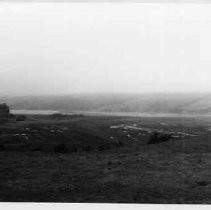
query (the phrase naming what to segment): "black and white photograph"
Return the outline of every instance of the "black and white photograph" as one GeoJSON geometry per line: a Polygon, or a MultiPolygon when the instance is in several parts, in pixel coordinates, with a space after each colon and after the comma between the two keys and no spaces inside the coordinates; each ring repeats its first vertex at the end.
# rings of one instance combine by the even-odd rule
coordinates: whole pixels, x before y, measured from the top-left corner
{"type": "Polygon", "coordinates": [[[0,203],[16,203],[121,204],[141,204],[132,209],[140,209],[142,204],[211,204],[211,3],[207,0],[162,1],[142,0],[138,2],[127,0],[98,0],[91,1],[45,0],[0,0],[0,203]]]}

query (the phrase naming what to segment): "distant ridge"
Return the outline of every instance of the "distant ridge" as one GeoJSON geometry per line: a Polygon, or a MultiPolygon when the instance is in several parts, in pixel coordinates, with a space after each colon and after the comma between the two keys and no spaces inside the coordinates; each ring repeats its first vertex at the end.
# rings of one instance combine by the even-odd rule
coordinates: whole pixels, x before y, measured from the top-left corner
{"type": "Polygon", "coordinates": [[[67,2],[67,3],[69,2],[78,3],[82,2],[86,3],[87,2],[102,3],[102,2],[104,3],[109,2],[107,3],[117,2],[140,3],[211,3],[211,0],[0,0],[0,2],[24,2],[28,3],[33,2],[39,2],[37,3],[45,2],[43,3],[52,2],[58,3],[67,2]]]}
{"type": "Polygon", "coordinates": [[[83,111],[106,112],[137,112],[155,114],[163,113],[184,114],[203,114],[201,115],[211,114],[211,94],[172,94],[167,94],[84,94],[60,96],[8,96],[0,97],[0,100],[4,101],[14,110],[45,110],[68,111],[83,111]]]}

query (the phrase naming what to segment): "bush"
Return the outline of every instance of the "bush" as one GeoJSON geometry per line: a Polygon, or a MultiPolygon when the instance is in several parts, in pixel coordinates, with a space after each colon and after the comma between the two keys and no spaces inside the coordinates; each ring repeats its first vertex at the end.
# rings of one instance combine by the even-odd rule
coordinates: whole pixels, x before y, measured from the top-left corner
{"type": "Polygon", "coordinates": [[[207,186],[209,183],[206,181],[199,181],[196,183],[200,186],[207,186]]]}
{"type": "Polygon", "coordinates": [[[70,116],[70,117],[75,118],[81,118],[85,116],[82,114],[73,114],[71,115],[70,116]]]}
{"type": "Polygon", "coordinates": [[[109,144],[105,144],[98,146],[98,151],[102,151],[109,150],[111,149],[111,145],[109,144]]]}
{"type": "Polygon", "coordinates": [[[85,116],[81,114],[68,114],[70,115],[66,114],[59,113],[55,113],[49,116],[54,119],[68,119],[77,118],[81,118],[85,116]]]}
{"type": "Polygon", "coordinates": [[[26,116],[24,115],[19,115],[16,117],[16,121],[25,121],[26,120],[26,116]]]}
{"type": "Polygon", "coordinates": [[[124,145],[122,141],[118,140],[119,141],[115,142],[115,146],[116,148],[123,147],[123,145],[124,145]]]}
{"type": "Polygon", "coordinates": [[[89,152],[92,150],[92,147],[90,146],[85,146],[81,149],[84,151],[89,152]]]}
{"type": "Polygon", "coordinates": [[[15,115],[11,113],[9,114],[9,118],[13,119],[16,118],[16,115],[15,115]]]}
{"type": "Polygon", "coordinates": [[[59,119],[67,117],[67,115],[60,113],[55,113],[50,116],[51,117],[53,118],[56,119],[54,118],[59,119]]]}
{"type": "Polygon", "coordinates": [[[69,151],[69,150],[65,144],[63,143],[56,145],[54,149],[54,152],[57,153],[68,153],[69,151]]]}
{"type": "Polygon", "coordinates": [[[34,148],[33,147],[32,151],[42,151],[43,150],[41,146],[38,146],[34,148]]]}
{"type": "Polygon", "coordinates": [[[77,152],[78,152],[78,146],[76,145],[71,145],[69,151],[74,153],[77,152]]]}
{"type": "Polygon", "coordinates": [[[168,141],[170,140],[172,136],[170,135],[172,134],[165,134],[157,132],[152,132],[154,133],[150,135],[149,139],[148,144],[154,144],[163,142],[168,141]]]}
{"type": "Polygon", "coordinates": [[[3,151],[7,150],[6,149],[4,145],[2,143],[0,146],[0,152],[3,151]]]}

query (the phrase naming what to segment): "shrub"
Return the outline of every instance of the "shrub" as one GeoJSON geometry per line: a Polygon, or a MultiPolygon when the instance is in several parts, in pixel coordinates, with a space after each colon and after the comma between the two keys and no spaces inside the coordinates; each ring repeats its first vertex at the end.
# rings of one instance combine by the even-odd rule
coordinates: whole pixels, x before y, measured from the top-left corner
{"type": "Polygon", "coordinates": [[[98,147],[98,151],[102,151],[109,150],[111,149],[111,145],[109,144],[102,144],[104,145],[99,145],[98,147]]]}
{"type": "Polygon", "coordinates": [[[55,113],[50,116],[51,117],[55,119],[59,119],[67,117],[67,115],[60,113],[55,113]]]}
{"type": "Polygon", "coordinates": [[[116,142],[116,147],[119,148],[119,147],[123,147],[123,145],[124,145],[122,141],[118,140],[117,144],[116,142]]]}
{"type": "Polygon", "coordinates": [[[118,148],[125,146],[123,145],[125,144],[121,141],[119,140],[116,140],[112,141],[112,146],[117,149],[118,148]]]}
{"type": "Polygon", "coordinates": [[[38,146],[34,148],[33,147],[32,151],[42,151],[42,146],[38,146]]]}
{"type": "Polygon", "coordinates": [[[165,134],[161,133],[154,131],[156,132],[152,132],[154,133],[150,135],[149,139],[148,144],[154,144],[163,142],[168,141],[171,139],[171,134],[165,134]]]}
{"type": "Polygon", "coordinates": [[[209,183],[206,181],[198,181],[197,184],[201,186],[207,186],[209,183]]]}
{"type": "Polygon", "coordinates": [[[66,114],[59,113],[55,113],[49,116],[54,119],[62,119],[69,118],[67,119],[77,118],[81,118],[85,116],[81,114],[68,114],[70,115],[66,114]]]}
{"type": "Polygon", "coordinates": [[[0,103],[0,118],[8,118],[9,116],[10,110],[9,106],[5,103],[0,103]]]}
{"type": "Polygon", "coordinates": [[[78,150],[78,146],[73,144],[72,146],[71,144],[69,151],[74,153],[75,152],[79,151],[78,150]]]}
{"type": "Polygon", "coordinates": [[[85,146],[81,149],[84,151],[89,152],[92,150],[92,147],[90,146],[85,146]]]}
{"type": "Polygon", "coordinates": [[[65,144],[63,143],[56,145],[54,149],[54,152],[57,153],[68,153],[69,151],[69,150],[65,144]]]}
{"type": "Polygon", "coordinates": [[[70,117],[75,118],[81,118],[85,116],[82,114],[73,114],[71,115],[70,116],[70,117]]]}
{"type": "Polygon", "coordinates": [[[0,123],[4,124],[4,123],[8,122],[8,119],[6,118],[0,118],[0,123]]]}
{"type": "Polygon", "coordinates": [[[9,114],[9,118],[13,118],[12,119],[16,118],[16,115],[15,115],[11,113],[9,114]]]}
{"type": "Polygon", "coordinates": [[[7,150],[6,149],[4,145],[2,143],[0,146],[0,152],[3,151],[7,150]]]}
{"type": "Polygon", "coordinates": [[[16,117],[16,121],[25,121],[26,120],[26,116],[24,115],[19,115],[16,117]]]}

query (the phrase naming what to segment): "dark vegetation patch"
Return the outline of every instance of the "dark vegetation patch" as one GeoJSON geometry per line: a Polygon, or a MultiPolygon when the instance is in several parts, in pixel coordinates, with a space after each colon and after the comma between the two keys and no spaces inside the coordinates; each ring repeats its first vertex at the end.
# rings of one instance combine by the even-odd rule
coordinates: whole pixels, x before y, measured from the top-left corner
{"type": "Polygon", "coordinates": [[[200,186],[207,186],[209,183],[206,181],[199,181],[196,183],[200,186]]]}
{"type": "Polygon", "coordinates": [[[69,146],[69,150],[71,153],[75,153],[79,151],[79,145],[75,144],[69,146]]]}
{"type": "Polygon", "coordinates": [[[43,150],[42,146],[35,146],[30,150],[33,151],[39,151],[39,152],[43,150]]]}
{"type": "Polygon", "coordinates": [[[77,125],[70,123],[55,124],[51,124],[48,121],[47,123],[37,124],[33,123],[20,125],[20,127],[14,125],[14,127],[10,126],[5,126],[0,129],[0,143],[4,144],[8,149],[10,151],[31,151],[54,152],[58,153],[62,152],[64,153],[68,151],[69,153],[84,152],[89,152],[98,151],[98,148],[103,151],[104,150],[112,149],[120,146],[122,144],[118,142],[113,144],[105,137],[98,136],[98,134],[92,133],[87,129],[81,127],[77,125]],[[63,148],[65,144],[66,149],[63,148]]]}
{"type": "Polygon", "coordinates": [[[16,121],[25,121],[26,120],[26,116],[24,115],[17,115],[16,117],[16,121]]]}
{"type": "Polygon", "coordinates": [[[69,151],[68,147],[63,143],[59,144],[54,147],[54,152],[57,153],[68,153],[69,151]]]}
{"type": "Polygon", "coordinates": [[[171,135],[171,134],[160,133],[155,131],[155,132],[152,133],[149,138],[148,144],[155,144],[168,141],[170,140],[172,136],[171,135]]]}
{"type": "Polygon", "coordinates": [[[69,119],[74,119],[86,117],[84,115],[80,114],[65,114],[59,113],[55,113],[49,116],[50,118],[56,120],[54,119],[58,120],[69,119]]]}
{"type": "Polygon", "coordinates": [[[4,145],[5,144],[1,144],[0,147],[0,152],[7,150],[6,149],[4,145]]]}
{"type": "Polygon", "coordinates": [[[82,150],[86,152],[89,152],[93,150],[94,149],[90,146],[83,146],[82,150]]]}
{"type": "Polygon", "coordinates": [[[98,146],[98,151],[103,151],[112,149],[111,148],[111,146],[108,142],[107,144],[103,144],[98,146]]]}

